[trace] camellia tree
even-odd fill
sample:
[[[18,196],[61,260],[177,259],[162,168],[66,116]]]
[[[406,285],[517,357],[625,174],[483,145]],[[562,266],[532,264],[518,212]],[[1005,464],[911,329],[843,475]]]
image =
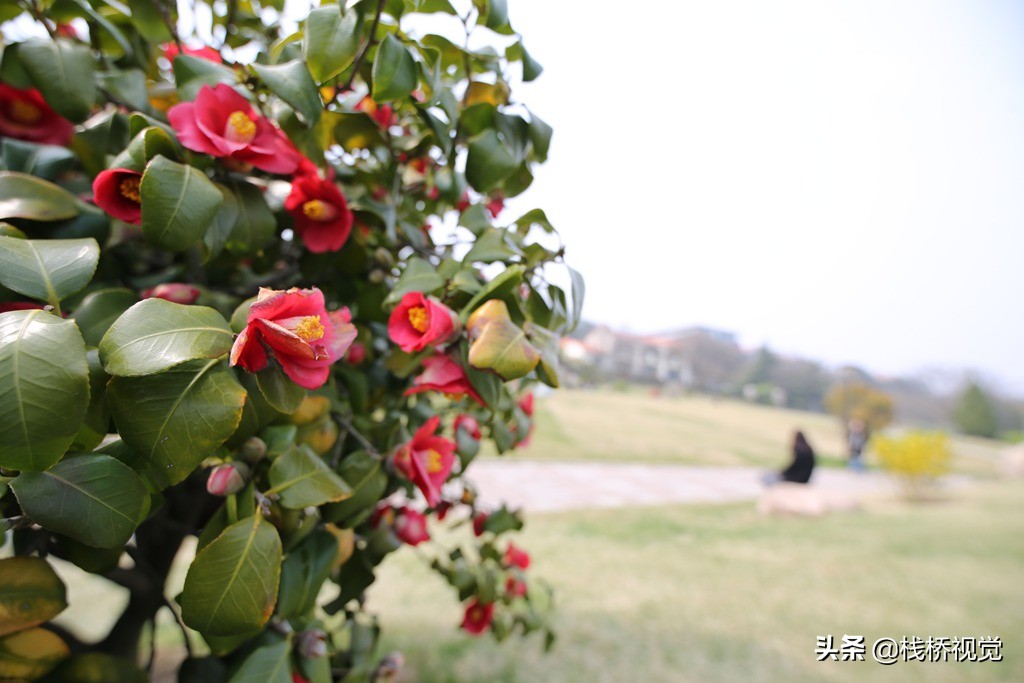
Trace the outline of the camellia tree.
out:
[[[366,594],[383,559],[403,545],[415,545],[464,607],[463,629],[473,634],[539,633],[550,645],[550,591],[527,574],[529,555],[508,538],[523,525],[519,511],[482,506],[465,474],[485,440],[501,453],[526,444],[532,431],[532,383],[558,386],[557,340],[579,320],[584,288],[541,209],[510,218],[502,202],[527,190],[549,147],[552,129],[512,97],[510,85],[541,73],[508,21],[505,0],[368,0],[319,6],[295,21],[283,15],[284,1],[22,0],[0,4],[4,44],[0,71],[0,506],[5,545],[0,565],[0,680],[142,681],[155,650],[156,617],[168,611],[180,627],[178,680],[274,683],[385,680],[399,663],[376,652],[379,630]],[[50,621],[66,607],[66,591],[52,557],[127,588],[129,600],[109,632],[76,635]],[[179,556],[189,561],[180,593],[168,586],[168,574]],[[441,526],[460,527],[449,547],[431,538]]]

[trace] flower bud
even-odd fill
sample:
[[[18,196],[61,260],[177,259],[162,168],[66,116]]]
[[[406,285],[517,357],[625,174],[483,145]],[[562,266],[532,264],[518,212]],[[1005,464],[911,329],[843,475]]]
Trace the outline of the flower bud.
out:
[[[377,263],[384,266],[390,267],[394,265],[394,257],[390,250],[383,247],[378,247],[374,252],[374,257]]]
[[[265,457],[267,453],[267,445],[262,439],[254,436],[245,441],[239,450],[239,455],[243,460],[249,464],[255,465]]]
[[[300,632],[297,636],[297,649],[301,656],[308,658],[319,658],[327,655],[326,635],[324,631],[314,629]]]
[[[240,462],[220,465],[211,470],[207,483],[207,490],[210,494],[218,496],[225,496],[234,494],[244,488],[249,472],[248,466]]]
[[[160,298],[175,303],[186,305],[192,304],[200,297],[200,290],[191,285],[183,283],[163,283],[149,289],[145,290],[141,293],[141,298],[145,299],[152,298]]]

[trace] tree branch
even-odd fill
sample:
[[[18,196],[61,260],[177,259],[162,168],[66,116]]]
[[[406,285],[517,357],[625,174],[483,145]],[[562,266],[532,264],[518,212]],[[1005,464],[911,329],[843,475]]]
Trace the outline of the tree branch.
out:
[[[353,64],[352,72],[344,85],[338,92],[349,90],[370,48],[377,42],[375,36],[385,4],[386,0],[379,0],[367,42],[357,56]]]

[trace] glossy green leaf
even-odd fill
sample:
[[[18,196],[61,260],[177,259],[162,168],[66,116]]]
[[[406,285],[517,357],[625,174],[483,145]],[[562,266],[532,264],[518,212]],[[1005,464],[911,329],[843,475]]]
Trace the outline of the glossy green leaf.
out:
[[[181,97],[185,100],[194,100],[201,88],[205,85],[213,86],[222,83],[233,85],[237,83],[237,79],[234,73],[229,67],[201,58],[184,54],[178,54],[173,61],[173,74]]]
[[[99,247],[95,239],[55,240],[27,240],[10,237],[0,237],[0,284],[23,295],[58,306],[61,300],[85,287],[92,278],[99,260]]]
[[[228,683],[292,683],[291,669],[289,660],[291,648],[288,641],[282,641],[269,645],[265,645],[256,649],[248,655],[236,673],[229,679]]]
[[[28,174],[4,170],[0,175],[0,219],[23,218],[38,221],[54,221],[72,218],[80,213],[80,206],[75,196],[59,186]]]
[[[98,80],[102,88],[126,104],[130,108],[141,111],[151,111],[147,86],[146,72],[138,68],[130,69],[112,69],[98,74]]]
[[[97,91],[94,79],[94,61],[91,51],[87,45],[60,39],[32,38],[19,45],[18,54],[22,64],[36,87],[50,106],[61,115],[74,122],[80,122],[88,117],[96,101]]]
[[[228,636],[261,628],[267,621],[273,611],[277,596],[282,552],[281,540],[275,528],[258,514],[231,525],[199,553],[189,568],[181,597],[182,617],[186,624],[205,635]]]
[[[149,126],[138,132],[132,139],[127,148],[116,157],[110,164],[110,168],[125,168],[139,172],[143,172],[148,162],[159,155],[171,160],[179,157],[180,152],[175,141],[169,133],[160,126]]]
[[[0,636],[40,624],[53,618],[67,607],[65,586],[46,560],[35,557],[13,557],[0,560]]]
[[[528,136],[533,147],[534,153],[538,161],[543,162],[547,160],[553,129],[541,119],[531,112],[531,118],[528,129]]]
[[[521,49],[522,54],[521,58],[523,71],[523,79],[526,83],[532,81],[539,77],[543,71],[543,66],[534,59],[533,59],[523,45]]]
[[[63,146],[38,144],[17,140],[13,138],[3,138],[0,142],[0,147],[4,164],[8,170],[29,174],[33,177],[45,180],[51,180],[71,169],[75,164],[75,157],[72,151]]]
[[[63,534],[84,544],[100,548],[113,548],[123,546],[149,511],[149,498],[146,487],[133,471],[117,460],[107,455],[88,454],[66,458],[45,472],[24,472],[10,484],[25,514],[45,529]]]
[[[145,39],[156,44],[161,44],[169,42],[173,39],[157,4],[158,0],[127,0],[131,13],[132,25],[136,27]]]
[[[123,288],[99,289],[87,295],[75,310],[73,316],[79,328],[87,346],[98,346],[104,335],[117,318],[132,306],[140,300],[134,291]]]
[[[489,192],[516,171],[521,162],[498,136],[494,129],[485,131],[471,139],[469,143],[465,174],[467,179],[473,188],[481,192]]]
[[[45,679],[45,683],[147,683],[147,675],[124,658],[97,652],[90,652],[73,656],[60,663]]]
[[[107,400],[115,423],[122,439],[139,457],[134,469],[157,490],[181,482],[209,455],[233,434],[240,420],[246,393],[224,361],[189,361],[157,375],[137,377],[114,377],[107,386]]]
[[[536,368],[537,377],[544,383],[553,388],[558,388],[560,384],[559,374],[559,336],[546,328],[530,323],[526,323],[523,328],[527,333],[532,345],[540,352],[540,358]]]
[[[0,412],[0,466],[13,470],[26,471],[45,470],[57,462],[75,439],[89,400],[89,379],[84,342],[74,323],[40,310],[29,310],[0,314]]]
[[[47,673],[69,654],[69,648],[60,637],[51,631],[41,628],[32,628],[0,638],[0,680],[8,681],[15,680],[36,680]]]
[[[325,520],[343,527],[353,527],[369,516],[387,486],[388,478],[380,459],[372,457],[364,451],[357,451],[346,456],[339,468],[340,475],[353,492],[350,497],[337,503],[328,504],[323,508]]]
[[[320,83],[331,80],[347,68],[353,63],[359,47],[359,19],[357,11],[350,11],[342,15],[338,6],[331,5],[313,9],[306,20],[303,42],[303,53],[313,79]]]
[[[209,261],[221,253],[227,244],[232,232],[239,220],[241,209],[237,195],[229,187],[219,184],[215,184],[222,195],[222,203],[213,222],[206,232],[203,238],[203,259],[204,263]]]
[[[351,113],[341,113],[337,115],[333,133],[335,140],[347,151],[351,151],[376,147],[385,143],[385,138],[378,123],[366,114],[361,112],[353,112]]]
[[[272,488],[267,492],[279,494],[282,507],[297,509],[340,501],[350,496],[352,492],[348,485],[325,463],[323,459],[306,446],[296,446],[275,459],[269,473],[269,478]]]
[[[482,302],[492,298],[501,298],[514,290],[522,282],[525,269],[522,265],[512,265],[507,267],[483,287],[463,308],[460,313],[460,317],[464,322],[469,316]]]
[[[338,554],[338,540],[329,532],[322,530],[312,534],[288,554],[282,568],[280,588],[276,611],[281,618],[290,619],[307,615],[315,606],[320,588],[331,572],[334,561]]]
[[[372,70],[372,96],[375,101],[383,103],[408,97],[416,86],[418,74],[416,63],[411,54],[401,41],[389,33],[379,46]]]
[[[293,108],[302,122],[308,126],[315,124],[320,118],[323,106],[317,86],[310,75],[309,71],[302,60],[293,60],[282,64],[272,65],[252,64],[251,68],[270,90]]]
[[[239,182],[229,185],[238,203],[239,214],[227,240],[226,248],[233,253],[244,254],[254,253],[264,247],[275,235],[277,228],[277,222],[267,203],[259,189],[247,182]]]
[[[122,31],[110,21],[103,14],[92,7],[87,0],[62,0],[74,5],[87,20],[94,23],[103,29],[100,33],[100,43],[105,46],[109,45],[113,50],[113,45],[105,39],[108,35],[124,57],[131,59],[134,55],[134,50]]]
[[[488,229],[478,236],[472,247],[463,258],[463,263],[469,264],[475,262],[492,263],[498,261],[506,261],[515,256],[522,256],[522,251],[506,235],[506,231],[497,229]]]
[[[110,416],[105,397],[105,391],[109,376],[104,372],[97,348],[87,348],[86,354],[89,376],[90,394],[89,403],[78,432],[71,446],[72,450],[88,452],[97,447],[107,435],[110,422]]]
[[[158,373],[190,360],[213,359],[227,356],[235,337],[223,316],[212,308],[178,304],[158,298],[149,298],[134,305],[115,321],[98,345],[106,373],[115,376],[137,376]]]
[[[215,218],[222,202],[221,192],[202,172],[193,167],[176,163],[162,156],[157,156],[149,164],[142,178],[140,189],[142,212],[142,230],[146,237],[154,246],[171,251],[182,251],[199,241]]]
[[[439,289],[444,285],[444,281],[433,266],[427,261],[419,257],[412,257],[408,262],[402,274],[392,290],[386,298],[384,304],[391,305],[398,303],[405,294],[411,292],[433,292]]]
[[[256,374],[257,385],[263,397],[270,406],[281,413],[290,414],[297,409],[307,394],[307,390],[294,382],[287,377],[277,362],[270,362],[266,368]]]

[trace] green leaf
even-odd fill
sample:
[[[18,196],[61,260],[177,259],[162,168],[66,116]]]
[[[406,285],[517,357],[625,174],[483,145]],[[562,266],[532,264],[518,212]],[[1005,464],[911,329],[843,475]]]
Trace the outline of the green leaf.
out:
[[[523,251],[506,238],[506,231],[497,229],[488,229],[479,236],[470,250],[463,258],[463,263],[468,264],[476,262],[491,263],[498,261],[505,261],[515,256],[522,256]]]
[[[542,74],[543,70],[543,66],[533,59],[523,45],[521,49],[522,58],[523,77],[524,82],[529,82],[534,80]]]
[[[293,108],[303,123],[308,126],[314,125],[320,118],[323,106],[316,84],[302,60],[293,60],[288,62],[271,66],[254,63],[250,66],[254,72],[272,92]]]
[[[45,679],[46,683],[147,683],[147,676],[140,670],[123,658],[96,652],[76,655],[64,661]]]
[[[12,237],[0,237],[0,284],[26,296],[58,306],[61,300],[85,287],[92,278],[99,260],[99,247],[95,239],[55,240],[25,240]]]
[[[291,648],[288,641],[281,641],[270,645],[265,645],[256,649],[248,655],[236,673],[229,679],[228,683],[292,683],[291,669],[289,661]]]
[[[110,36],[120,49],[123,56],[130,59],[134,56],[134,52],[130,43],[121,31],[101,13],[95,9],[85,0],[62,0],[73,5],[79,11],[87,17],[87,21],[94,22],[104,29],[105,35]]]
[[[483,302],[492,298],[501,298],[518,287],[522,280],[526,269],[521,265],[512,265],[507,267],[474,296],[463,308],[460,313],[460,318],[465,322],[471,313]]]
[[[553,388],[558,388],[560,384],[559,375],[559,335],[538,325],[527,323],[523,326],[532,344],[540,353],[540,359],[536,369],[538,378],[544,383]]]
[[[285,414],[291,414],[298,408],[307,393],[306,389],[296,384],[285,375],[279,364],[271,362],[268,367],[256,374],[257,385],[266,402],[274,409]]]
[[[51,631],[41,628],[32,628],[0,638],[0,680],[36,680],[47,673],[70,653],[69,648],[60,637]]]
[[[516,230],[525,236],[533,226],[539,227],[549,234],[555,233],[555,229],[547,217],[544,211],[540,209],[533,209],[520,216],[513,224]]]
[[[380,127],[373,119],[363,112],[353,112],[351,113],[339,113],[336,117],[337,122],[333,129],[334,139],[347,151],[351,151],[376,147],[384,144],[385,140]]]
[[[220,184],[216,185],[222,196],[222,203],[212,224],[205,234],[203,240],[203,263],[208,262],[220,254],[226,245],[235,226],[239,221],[241,209],[237,195],[229,188]]]
[[[407,48],[393,34],[388,34],[380,44],[372,69],[372,98],[377,102],[387,102],[408,97],[416,86],[418,74],[416,63]]]
[[[534,149],[534,154],[539,161],[543,162],[547,160],[548,153],[553,130],[548,124],[531,112],[531,117],[528,128],[528,136]]]
[[[326,6],[312,10],[307,18],[303,42],[303,53],[311,74],[317,82],[322,83],[333,79],[353,63],[359,47],[359,13],[351,10],[342,16],[338,6]]]
[[[362,451],[356,451],[345,457],[339,468],[339,474],[353,491],[352,496],[337,503],[326,505],[323,509],[324,519],[343,527],[351,528],[369,516],[387,486],[388,478],[381,461]]]
[[[137,453],[136,471],[158,491],[183,480],[236,430],[247,394],[225,363],[216,360],[184,362],[162,374],[138,377],[114,377],[107,386],[107,399],[114,421],[125,444]]]
[[[83,338],[87,346],[98,346],[104,335],[117,318],[138,301],[138,296],[131,290],[123,288],[112,288],[93,291],[84,298],[74,312],[74,318],[81,332]]]
[[[154,0],[128,0],[128,5],[131,11],[131,23],[146,40],[155,44],[160,44],[172,41],[172,37],[160,11]]]
[[[568,324],[568,330],[573,331],[582,319],[582,311],[585,295],[585,282],[581,274],[572,268],[568,268],[571,280],[572,315]]]
[[[84,544],[100,548],[115,548],[125,544],[149,511],[149,498],[146,487],[131,469],[108,455],[88,454],[64,459],[45,472],[25,472],[12,482],[11,486],[24,512],[34,521],[47,530],[63,534]]]
[[[405,294],[411,292],[432,292],[438,290],[444,285],[444,281],[433,266],[427,261],[419,257],[411,257],[394,287],[384,301],[385,307],[398,303]]]
[[[137,68],[131,69],[113,69],[100,73],[98,77],[101,87],[133,109],[143,111],[150,111],[149,96],[145,71]]]
[[[116,157],[110,164],[110,168],[125,168],[143,173],[149,161],[160,155],[170,159],[178,158],[179,152],[177,144],[168,132],[159,126],[149,126],[138,132],[132,139],[127,148]]]
[[[516,171],[521,163],[501,140],[495,130],[491,129],[483,132],[471,139],[469,143],[465,174],[467,180],[476,190],[486,193],[493,189]]]
[[[286,620],[305,615],[314,609],[321,586],[330,574],[338,551],[338,541],[334,534],[321,530],[309,536],[288,554],[282,568],[280,588],[276,611],[278,615]]]
[[[499,299],[494,299],[489,301],[470,316],[467,329],[472,340],[469,351],[468,360],[470,365],[480,370],[491,370],[507,381],[523,377],[534,369],[540,360],[540,353],[530,342],[523,331],[511,321],[506,303]]]
[[[277,222],[259,189],[247,182],[239,182],[229,185],[238,203],[239,212],[237,220],[230,233],[226,246],[229,251],[239,254],[250,254],[258,251],[273,239],[277,229]]]
[[[19,218],[48,222],[73,218],[81,212],[78,200],[68,191],[45,180],[23,173],[5,171],[0,173],[0,219]]]
[[[57,462],[75,439],[89,400],[89,381],[84,342],[75,324],[40,310],[0,313],[0,410],[0,466],[13,470],[28,471],[45,470]]]
[[[1,143],[3,162],[8,170],[31,174],[32,177],[51,180],[73,168],[75,164],[75,156],[69,149],[56,145],[45,145],[16,140],[12,138],[3,138]]]
[[[89,373],[90,395],[88,406],[78,433],[71,446],[72,450],[83,451],[91,451],[97,447],[107,435],[110,421],[110,415],[105,399],[105,391],[109,376],[104,372],[99,358],[98,349],[94,348],[87,348],[86,355]]]
[[[47,561],[35,557],[13,557],[0,560],[0,636],[40,624],[53,618],[67,607],[65,586]]]
[[[232,85],[238,82],[235,73],[229,67],[204,59],[184,54],[178,54],[173,61],[173,73],[181,98],[185,100],[194,100],[201,88],[205,85],[215,86],[220,83]]]
[[[183,251],[201,239],[216,216],[223,200],[220,190],[198,169],[171,161],[162,156],[157,156],[148,165],[143,175],[140,188],[142,212],[142,230],[148,240],[155,246],[170,251]]]
[[[94,63],[91,51],[86,45],[59,39],[32,38],[19,45],[18,55],[26,71],[49,105],[62,116],[74,122],[80,122],[88,117],[96,100],[97,91],[94,79]]]
[[[272,487],[267,493],[279,493],[281,505],[286,508],[297,509],[340,501],[351,495],[351,489],[322,459],[306,446],[296,446],[275,459],[269,473],[269,479]]]
[[[211,543],[198,553],[187,573],[181,598],[182,617],[185,623],[205,635],[227,636],[263,628],[273,611],[276,600],[280,575],[282,550],[281,541],[276,529],[258,514],[231,525]]]
[[[114,376],[135,376],[159,373],[185,362],[193,360],[222,358],[230,351],[234,338],[226,320],[214,309],[202,306],[189,306],[175,303],[158,298],[150,298],[135,304],[114,322],[99,344],[100,355],[107,373]]]

